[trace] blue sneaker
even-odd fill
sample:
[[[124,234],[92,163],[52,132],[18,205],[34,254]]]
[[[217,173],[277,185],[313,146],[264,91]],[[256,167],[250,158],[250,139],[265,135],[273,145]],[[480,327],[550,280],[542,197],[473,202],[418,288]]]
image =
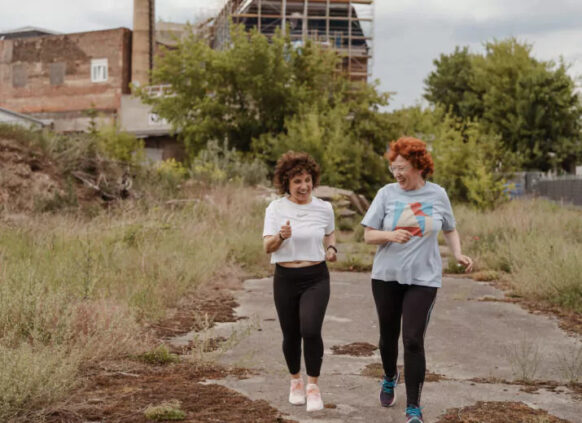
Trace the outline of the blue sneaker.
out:
[[[391,379],[387,379],[385,375],[381,382],[380,402],[383,407],[390,407],[394,405],[396,400],[395,389],[397,385],[399,378],[399,372]]]
[[[406,409],[406,419],[407,417],[406,423],[424,423],[423,418],[420,407],[413,405],[409,405]]]

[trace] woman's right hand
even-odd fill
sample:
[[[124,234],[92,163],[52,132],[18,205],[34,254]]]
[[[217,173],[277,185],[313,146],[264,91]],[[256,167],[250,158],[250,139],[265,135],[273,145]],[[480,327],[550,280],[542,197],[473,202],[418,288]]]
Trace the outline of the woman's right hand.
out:
[[[282,240],[286,240],[292,236],[292,230],[289,219],[287,220],[285,225],[282,225],[279,232],[279,235]]]
[[[412,236],[412,234],[408,231],[404,229],[396,229],[398,230],[388,232],[387,234],[388,242],[393,242],[401,244],[403,244],[409,241]]]

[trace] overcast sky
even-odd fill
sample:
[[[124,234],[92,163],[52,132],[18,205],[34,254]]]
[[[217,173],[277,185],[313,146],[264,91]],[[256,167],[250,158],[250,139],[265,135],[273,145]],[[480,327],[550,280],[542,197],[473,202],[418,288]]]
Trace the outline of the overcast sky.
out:
[[[582,0],[376,0],[373,79],[380,79],[382,90],[397,93],[391,98],[390,109],[414,105],[420,102],[424,89],[424,80],[433,68],[433,60],[443,54],[451,53],[456,46],[469,46],[472,52],[480,53],[484,42],[515,36],[519,41],[533,44],[533,55],[538,59],[558,61],[561,56],[570,66],[571,77],[582,75]],[[0,0],[0,32],[26,26],[36,26],[61,32],[76,32],[121,27],[132,28],[132,14],[133,0]],[[156,19],[179,22],[195,21],[204,16],[211,16],[225,0],[156,0]]]

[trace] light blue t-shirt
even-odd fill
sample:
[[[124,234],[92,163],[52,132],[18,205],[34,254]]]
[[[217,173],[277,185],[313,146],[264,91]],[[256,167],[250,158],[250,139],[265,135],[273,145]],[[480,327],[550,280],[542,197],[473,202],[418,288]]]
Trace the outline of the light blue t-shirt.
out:
[[[455,221],[450,202],[445,190],[441,186],[427,181],[422,188],[410,191],[403,190],[397,183],[387,184],[379,190],[361,223],[364,226],[380,230],[393,231],[397,229],[406,229],[414,235],[404,244],[389,242],[378,246],[373,263],[372,278],[387,281],[396,281],[402,284],[441,287],[442,281],[442,266],[437,237],[440,230],[449,231],[455,229]]]

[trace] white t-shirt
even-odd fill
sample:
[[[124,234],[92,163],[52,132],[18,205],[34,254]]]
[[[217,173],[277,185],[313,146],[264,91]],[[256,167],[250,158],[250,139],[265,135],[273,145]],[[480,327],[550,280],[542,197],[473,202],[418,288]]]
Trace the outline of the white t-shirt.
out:
[[[279,249],[271,254],[271,263],[298,261],[325,261],[325,252],[323,246],[323,237],[332,233],[335,229],[334,215],[332,205],[328,202],[312,196],[312,201],[307,204],[297,204],[284,197],[272,201],[266,209],[264,225],[263,236],[272,235],[278,236],[281,227],[290,221],[292,236],[283,241]]]

